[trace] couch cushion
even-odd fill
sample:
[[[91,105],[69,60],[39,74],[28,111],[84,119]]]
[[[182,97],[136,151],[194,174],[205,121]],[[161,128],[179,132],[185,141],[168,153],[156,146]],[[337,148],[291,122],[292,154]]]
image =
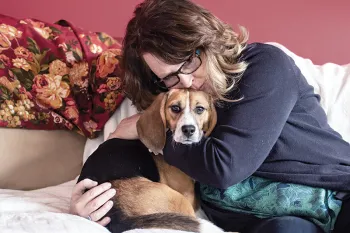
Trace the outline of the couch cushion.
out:
[[[54,131],[14,129],[0,128],[0,188],[19,189],[26,190],[44,187],[61,183],[75,178],[79,173],[82,165],[83,151],[86,139],[82,136],[74,132],[58,130]]]

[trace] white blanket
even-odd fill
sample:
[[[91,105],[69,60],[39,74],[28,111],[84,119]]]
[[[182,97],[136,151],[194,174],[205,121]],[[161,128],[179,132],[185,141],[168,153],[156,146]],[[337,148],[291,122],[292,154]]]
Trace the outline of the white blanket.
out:
[[[80,232],[89,233],[104,233],[108,232],[106,229],[92,222],[80,217],[74,216],[68,214],[70,195],[76,180],[74,180],[60,185],[32,191],[0,190],[0,233],[50,233],[61,232],[76,233]],[[321,104],[327,114],[330,125],[342,135],[345,140],[350,141],[350,64],[342,66],[334,64],[327,64],[320,66],[314,65],[310,60],[302,58],[294,54],[283,46],[276,43],[271,43],[283,50],[294,59],[309,83],[315,87],[315,92],[320,94],[321,98]],[[132,106],[130,100],[125,100],[105,126],[103,135],[93,140],[87,140],[84,153],[84,163],[88,157],[108,136],[122,119],[136,113],[136,109]],[[172,233],[181,231],[161,230],[157,230],[134,230],[128,232],[139,233],[143,232],[152,233],[161,232]],[[204,227],[210,232],[214,232],[211,225]],[[200,214],[200,217],[206,217]]]
[[[61,213],[45,212],[26,212],[8,213],[0,213],[0,232],[3,233],[76,233],[80,232],[89,233],[109,233],[109,231],[105,228],[86,219],[77,216],[66,214]]]
[[[68,214],[70,197],[72,188],[76,182],[76,180],[72,180],[72,181],[56,186],[30,191],[6,190],[0,190],[0,233],[76,233],[80,232],[89,233],[106,233],[110,232],[98,224],[97,224],[80,217]]]

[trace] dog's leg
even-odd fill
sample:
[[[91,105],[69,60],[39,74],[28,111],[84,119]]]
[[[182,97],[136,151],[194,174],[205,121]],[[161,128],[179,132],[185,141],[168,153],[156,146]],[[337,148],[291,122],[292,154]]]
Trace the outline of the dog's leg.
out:
[[[157,165],[159,171],[160,177],[160,183],[166,184],[167,185],[171,188],[182,194],[190,202],[194,209],[196,211],[199,207],[199,203],[195,196],[194,186],[194,182],[192,178],[191,178],[187,175],[177,168],[166,163],[164,160],[163,156],[159,155],[154,155],[153,157]]]

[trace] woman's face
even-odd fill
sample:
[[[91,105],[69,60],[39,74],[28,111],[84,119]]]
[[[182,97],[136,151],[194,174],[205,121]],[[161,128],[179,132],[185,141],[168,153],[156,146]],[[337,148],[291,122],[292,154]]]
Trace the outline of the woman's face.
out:
[[[179,73],[177,74],[179,78],[179,83],[170,88],[176,88],[180,89],[185,88],[190,88],[196,90],[208,91],[210,90],[208,82],[207,83],[208,78],[208,74],[205,67],[206,61],[204,55],[200,55],[202,62],[198,69],[194,72],[190,74],[185,74]],[[142,56],[144,60],[147,64],[154,74],[162,80],[170,74],[178,71],[182,67],[184,63],[172,65],[166,63],[154,55],[150,53],[144,53]]]

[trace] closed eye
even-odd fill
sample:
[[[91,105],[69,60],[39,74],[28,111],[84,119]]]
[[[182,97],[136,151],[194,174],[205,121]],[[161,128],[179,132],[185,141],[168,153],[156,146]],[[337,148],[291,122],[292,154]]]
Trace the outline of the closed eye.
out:
[[[199,115],[203,113],[206,109],[205,108],[201,106],[197,106],[194,111],[195,111],[195,113]]]

